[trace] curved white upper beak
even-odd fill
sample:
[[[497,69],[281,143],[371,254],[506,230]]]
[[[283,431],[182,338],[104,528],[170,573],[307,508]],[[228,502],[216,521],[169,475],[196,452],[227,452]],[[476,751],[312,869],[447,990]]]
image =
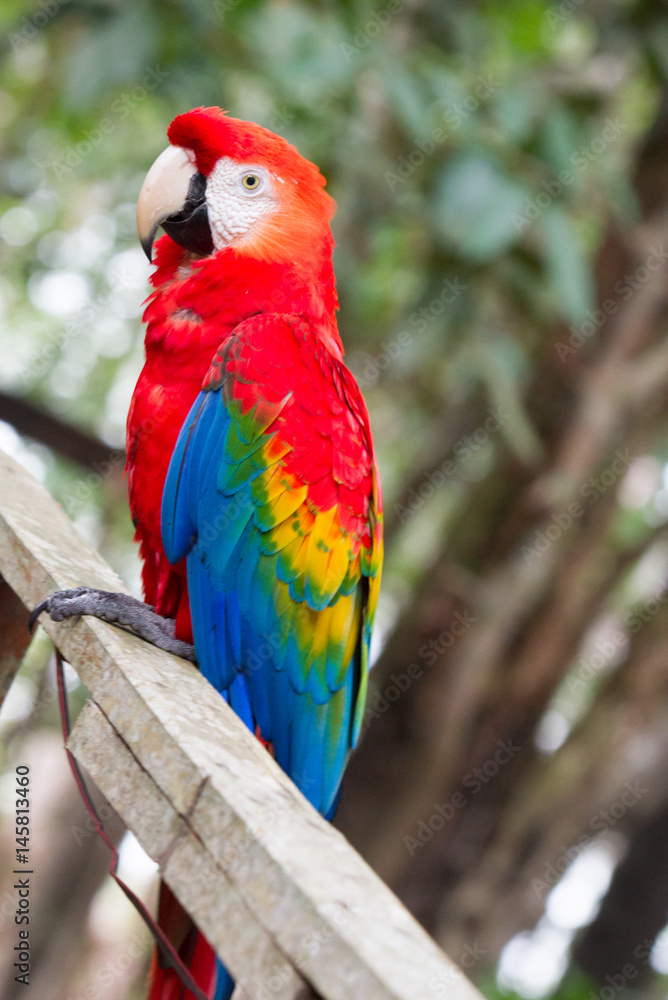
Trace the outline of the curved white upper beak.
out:
[[[192,176],[197,173],[197,168],[188,152],[181,147],[169,145],[157,158],[148,172],[141,189],[137,205],[137,228],[140,242],[150,262],[152,258],[152,247],[156,232],[162,222],[182,209],[186,201]]]

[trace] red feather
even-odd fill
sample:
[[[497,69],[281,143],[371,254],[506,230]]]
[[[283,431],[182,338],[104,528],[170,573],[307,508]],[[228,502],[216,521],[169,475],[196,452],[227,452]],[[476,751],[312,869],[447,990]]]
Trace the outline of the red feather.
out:
[[[283,437],[296,446],[291,471],[308,484],[309,500],[315,509],[328,509],[338,500],[342,527],[356,538],[356,544],[371,548],[368,513],[372,488],[373,459],[368,418],[357,386],[342,362],[343,350],[336,323],[337,298],[332,263],[333,241],[328,223],[335,209],[318,169],[281,138],[256,125],[229,118],[217,108],[201,108],[175,118],[168,132],[171,143],[194,151],[198,170],[207,175],[222,156],[268,168],[281,182],[282,209],[267,218],[257,238],[244,239],[242,248],[228,247],[200,259],[164,236],[158,241],[151,293],[144,312],[146,360],[133,396],[127,427],[127,465],[131,509],[142,556],[145,599],[164,615],[176,618],[176,636],[192,642],[185,564],[169,565],[161,540],[161,503],[165,478],[178,435],[219,348],[244,320],[266,314],[298,317],[308,334],[299,345],[287,338],[279,356],[269,334],[234,356],[235,388],[245,408],[257,403],[258,381],[268,402],[281,401],[296,370],[306,389],[301,408],[293,407],[280,426]],[[184,915],[174,898],[163,890],[160,924],[173,924],[174,939],[187,950],[192,948],[190,967],[206,991],[212,986],[213,953],[202,937],[189,937],[188,921],[174,923],[174,913]],[[180,995],[173,972],[154,966],[151,1000],[169,1000]],[[314,432],[323,437],[316,460],[308,443]]]
[[[216,962],[215,953],[203,936],[199,934],[187,915],[166,884],[162,883],[160,892],[159,919],[160,925],[166,932],[173,943],[178,946],[180,956],[189,969],[195,981],[207,996],[212,992],[215,984]],[[162,967],[156,950],[153,955],[149,975],[150,986],[148,1000],[194,1000],[192,993],[184,987],[177,973],[170,967]]]

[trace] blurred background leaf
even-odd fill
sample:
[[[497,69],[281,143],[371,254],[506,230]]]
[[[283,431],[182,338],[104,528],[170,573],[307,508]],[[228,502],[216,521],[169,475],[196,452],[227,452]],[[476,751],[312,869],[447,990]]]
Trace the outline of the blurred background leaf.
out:
[[[386,496],[387,556],[366,733],[347,775],[337,824],[487,996],[608,1000],[625,993],[661,996],[668,971],[668,610],[668,389],[666,223],[668,216],[668,11],[651,0],[588,0],[584,3],[345,0],[46,0],[38,4],[4,3],[0,74],[0,444],[42,481],[137,594],[139,571],[122,476],[125,415],[142,360],[141,313],[149,272],[134,231],[135,202],[144,174],[164,145],[167,125],[177,112],[212,103],[280,132],[320,166],[340,207],[334,223],[342,337],[369,404]],[[18,761],[33,763],[44,883],[34,902],[42,949],[34,958],[37,996],[141,998],[149,945],[124,901],[105,877],[105,859],[83,824],[58,742],[50,649],[36,637],[1,714],[6,789]],[[155,870],[119,826],[124,871],[150,900]],[[0,963],[0,994],[19,997],[10,965]],[[0,924],[0,956],[11,955],[11,924]],[[0,850],[11,848],[9,823],[2,824]],[[75,708],[86,696],[71,675]],[[75,892],[62,881],[79,869]]]

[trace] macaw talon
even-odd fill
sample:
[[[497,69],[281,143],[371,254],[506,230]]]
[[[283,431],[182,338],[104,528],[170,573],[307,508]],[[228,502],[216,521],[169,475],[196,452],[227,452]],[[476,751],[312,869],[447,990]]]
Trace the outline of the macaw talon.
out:
[[[196,663],[195,646],[174,637],[175,620],[159,615],[154,608],[126,594],[103,591],[87,587],[78,588],[54,592],[37,605],[30,615],[29,628],[32,633],[40,615],[45,611],[55,622],[81,615],[88,615],[118,626],[136,635],[161,649]]]

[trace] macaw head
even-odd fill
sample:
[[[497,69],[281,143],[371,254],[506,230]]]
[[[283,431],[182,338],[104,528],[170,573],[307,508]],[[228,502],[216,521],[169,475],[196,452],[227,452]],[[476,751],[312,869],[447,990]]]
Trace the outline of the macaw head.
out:
[[[331,241],[329,223],[336,204],[324,189],[325,181],[316,166],[301,156],[285,139],[255,124],[232,118],[216,107],[195,109],[175,118],[168,130],[170,145],[155,161],[142,185],[137,208],[137,227],[142,245],[150,261],[157,228],[162,227],[172,240],[195,255],[204,256],[229,248],[240,254],[267,260],[295,259],[312,254],[323,238]]]

